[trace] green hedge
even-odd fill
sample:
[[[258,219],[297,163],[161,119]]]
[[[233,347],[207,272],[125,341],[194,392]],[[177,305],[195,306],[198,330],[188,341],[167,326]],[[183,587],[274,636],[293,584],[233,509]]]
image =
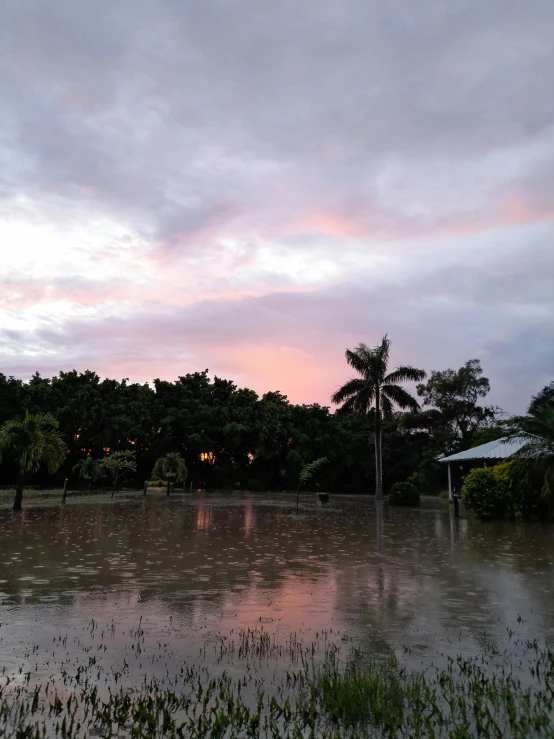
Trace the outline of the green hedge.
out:
[[[461,490],[461,495],[468,509],[473,510],[482,519],[489,520],[506,518],[518,520],[522,518],[523,510],[523,498],[512,483],[511,474],[513,463],[508,462],[487,468],[476,468],[472,470],[465,476]]]
[[[410,506],[414,507],[420,505],[420,494],[418,489],[411,481],[404,481],[393,484],[389,492],[389,501],[390,505],[399,506]]]

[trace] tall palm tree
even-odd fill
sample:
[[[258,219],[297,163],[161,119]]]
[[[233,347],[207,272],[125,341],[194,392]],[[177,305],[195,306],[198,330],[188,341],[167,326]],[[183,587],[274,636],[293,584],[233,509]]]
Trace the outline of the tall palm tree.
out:
[[[23,420],[13,419],[4,423],[0,429],[0,461],[5,454],[19,466],[19,473],[13,507],[14,512],[21,510],[25,475],[36,471],[42,463],[46,464],[47,468],[50,473],[56,472],[65,460],[67,448],[58,429],[58,421],[49,413],[43,413],[32,414],[27,411]]]
[[[426,372],[411,366],[400,366],[390,373],[388,371],[390,340],[386,334],[379,345],[372,349],[362,342],[353,350],[347,349],[345,353],[347,363],[361,376],[352,378],[336,391],[331,398],[334,404],[342,404],[342,408],[367,416],[371,408],[374,407],[374,423],[376,480],[375,499],[383,499],[381,431],[381,418],[393,416],[394,404],[402,409],[418,410],[419,405],[416,399],[398,383],[409,381],[420,381],[426,377]]]
[[[152,478],[161,478],[167,480],[167,495],[170,495],[170,488],[172,480],[179,482],[183,482],[187,479],[188,472],[185,461],[178,452],[171,452],[160,458],[158,458],[153,469],[152,474]]]

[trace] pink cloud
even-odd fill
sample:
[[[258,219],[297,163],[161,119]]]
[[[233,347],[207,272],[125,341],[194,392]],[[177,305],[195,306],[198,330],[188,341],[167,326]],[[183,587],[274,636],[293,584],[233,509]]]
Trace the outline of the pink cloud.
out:
[[[307,212],[292,221],[284,227],[284,232],[292,235],[313,234],[323,234],[334,238],[365,239],[371,238],[375,234],[362,219],[358,219],[350,215],[329,211],[321,211]]]

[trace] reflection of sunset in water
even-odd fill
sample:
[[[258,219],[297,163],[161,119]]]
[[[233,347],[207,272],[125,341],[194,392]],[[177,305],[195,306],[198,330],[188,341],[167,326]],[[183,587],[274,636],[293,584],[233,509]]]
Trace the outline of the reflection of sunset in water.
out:
[[[335,496],[328,507],[318,508],[314,499],[304,501],[302,514],[294,515],[295,495],[207,494],[193,496],[68,502],[63,508],[26,507],[24,523],[0,508],[0,616],[2,643],[0,664],[21,657],[22,645],[32,641],[47,650],[63,624],[69,651],[91,617],[110,629],[112,619],[119,625],[105,660],[125,658],[125,640],[141,620],[156,643],[169,644],[177,666],[184,656],[195,655],[208,634],[228,637],[243,628],[261,628],[285,636],[295,631],[310,640],[318,631],[356,638],[366,648],[386,652],[399,644],[417,659],[458,654],[461,638],[466,653],[480,650],[485,637],[503,648],[508,628],[517,623],[521,639],[554,637],[554,594],[547,584],[554,576],[554,541],[549,527],[495,525],[450,518],[446,509],[394,510],[367,500]]]
[[[198,509],[196,521],[196,531],[207,531],[210,529],[212,522],[212,506],[199,505]]]
[[[237,594],[231,594],[224,603],[222,613],[235,615],[234,620],[240,619],[240,624],[253,628],[263,625],[266,630],[287,633],[327,629],[331,626],[336,603],[337,585],[336,572],[328,570],[320,573],[316,577],[307,579],[291,575],[282,581],[277,587],[265,587],[263,574],[257,573],[252,576],[248,588]]]
[[[246,503],[245,507],[244,518],[244,535],[246,539],[250,534],[254,525],[255,518],[254,515],[254,508],[251,501]]]

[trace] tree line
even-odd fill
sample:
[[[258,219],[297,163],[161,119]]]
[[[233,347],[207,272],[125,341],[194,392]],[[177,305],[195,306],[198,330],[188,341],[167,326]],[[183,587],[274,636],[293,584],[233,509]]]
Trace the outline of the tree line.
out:
[[[156,378],[150,385],[100,378],[94,371],[71,371],[47,378],[37,373],[27,382],[0,374],[0,427],[27,414],[46,414],[53,420],[65,448],[56,472],[50,474],[56,465],[29,465],[27,485],[59,485],[66,477],[77,483],[79,466],[101,462],[109,473],[110,457],[133,459],[125,478],[126,484],[140,486],[152,476],[157,460],[175,452],[183,459],[191,483],[195,488],[259,490],[297,490],[302,467],[324,457],[328,462],[312,474],[312,487],[331,492],[383,494],[396,482],[414,479],[422,490],[432,493],[444,488],[444,469],[435,461],[439,455],[453,453],[506,434],[500,409],[482,403],[491,389],[478,359],[470,359],[460,368],[426,372],[408,365],[389,368],[390,340],[386,337],[373,349],[364,344],[346,352],[346,360],[355,373],[331,398],[337,409],[317,404],[293,404],[278,390],[262,395],[220,377],[210,378],[208,370],[185,374],[172,382]],[[16,484],[19,471],[4,437],[0,479],[4,485]]]

